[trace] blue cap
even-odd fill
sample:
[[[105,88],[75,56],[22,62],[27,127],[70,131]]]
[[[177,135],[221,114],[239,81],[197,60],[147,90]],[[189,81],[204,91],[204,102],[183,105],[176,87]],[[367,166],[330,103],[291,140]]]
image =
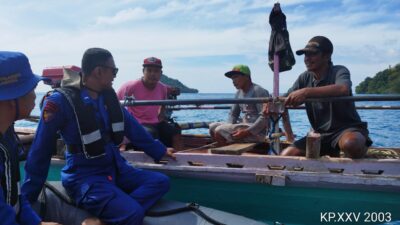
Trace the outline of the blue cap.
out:
[[[29,62],[28,58],[22,53],[18,52],[14,52],[0,51],[0,100],[7,100],[16,99],[23,96],[27,94],[34,89],[39,81],[44,79],[37,75],[33,74]]]

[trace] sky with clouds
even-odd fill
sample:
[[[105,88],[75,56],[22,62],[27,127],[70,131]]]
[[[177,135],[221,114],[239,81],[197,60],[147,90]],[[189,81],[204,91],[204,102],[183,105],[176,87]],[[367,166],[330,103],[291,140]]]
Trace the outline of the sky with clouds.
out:
[[[252,72],[253,81],[272,91],[273,72],[268,67],[268,45],[271,29],[267,19],[275,1],[265,0],[130,0],[113,1],[107,0],[87,1],[83,0],[55,1],[48,0],[34,1],[12,1],[0,0],[0,49],[25,52],[28,56],[34,71],[40,75],[44,67],[66,65],[79,65],[83,52],[90,47],[102,47],[110,50],[120,71],[114,82],[114,88],[118,89],[124,82],[141,77],[143,58],[154,56],[162,59],[165,74],[205,93],[231,93],[235,91],[231,81],[223,75],[236,64],[248,64]],[[400,0],[280,0],[281,8],[286,15],[291,44],[294,51],[303,47],[312,36],[321,35],[329,37],[334,44],[333,63],[347,66],[352,74],[353,88],[368,76],[373,76],[378,72],[400,62]],[[292,70],[280,74],[280,91],[285,92],[304,69],[303,57],[296,56],[296,64]],[[38,89],[42,91],[48,88],[41,84]]]

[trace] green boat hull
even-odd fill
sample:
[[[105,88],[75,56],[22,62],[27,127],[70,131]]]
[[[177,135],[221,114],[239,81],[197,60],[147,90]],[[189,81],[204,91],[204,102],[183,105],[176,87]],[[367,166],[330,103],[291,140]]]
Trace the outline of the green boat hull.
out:
[[[393,193],[374,191],[368,191],[338,190],[315,188],[283,187],[267,186],[260,184],[248,184],[244,183],[213,181],[196,179],[176,178],[172,177],[172,183],[171,190],[165,198],[181,201],[193,201],[206,206],[219,209],[251,218],[271,224],[278,222],[286,224],[317,224],[323,221],[323,214],[327,218],[329,212],[335,213],[336,217],[339,217],[339,213],[347,213],[352,216],[357,216],[360,212],[359,223],[365,223],[369,213],[386,213],[383,221],[368,222],[371,224],[377,224],[390,221],[400,220],[400,195]],[[343,219],[350,222],[346,215],[343,215]],[[356,219],[352,218],[353,224]]]

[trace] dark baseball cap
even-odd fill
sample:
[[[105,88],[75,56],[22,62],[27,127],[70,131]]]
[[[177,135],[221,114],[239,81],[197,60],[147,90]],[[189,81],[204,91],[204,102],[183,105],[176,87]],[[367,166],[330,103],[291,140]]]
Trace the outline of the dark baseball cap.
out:
[[[309,41],[305,47],[305,48],[296,51],[297,56],[298,55],[301,55],[307,52],[313,52],[313,53],[317,52],[321,52],[329,54],[332,54],[333,52],[333,45],[331,41],[327,38],[323,36],[316,36],[309,40]]]
[[[162,68],[162,64],[161,60],[155,57],[151,57],[144,59],[143,66],[143,67],[150,66],[158,67]]]

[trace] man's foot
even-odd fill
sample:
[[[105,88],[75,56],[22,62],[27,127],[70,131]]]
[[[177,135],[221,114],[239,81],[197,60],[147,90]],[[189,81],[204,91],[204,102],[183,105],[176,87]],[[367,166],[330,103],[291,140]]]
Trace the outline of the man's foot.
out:
[[[119,149],[122,153],[122,151],[126,151],[126,144],[121,144],[119,147]]]
[[[89,218],[85,219],[82,223],[82,225],[105,225],[105,223],[104,223],[100,220],[97,218]]]

